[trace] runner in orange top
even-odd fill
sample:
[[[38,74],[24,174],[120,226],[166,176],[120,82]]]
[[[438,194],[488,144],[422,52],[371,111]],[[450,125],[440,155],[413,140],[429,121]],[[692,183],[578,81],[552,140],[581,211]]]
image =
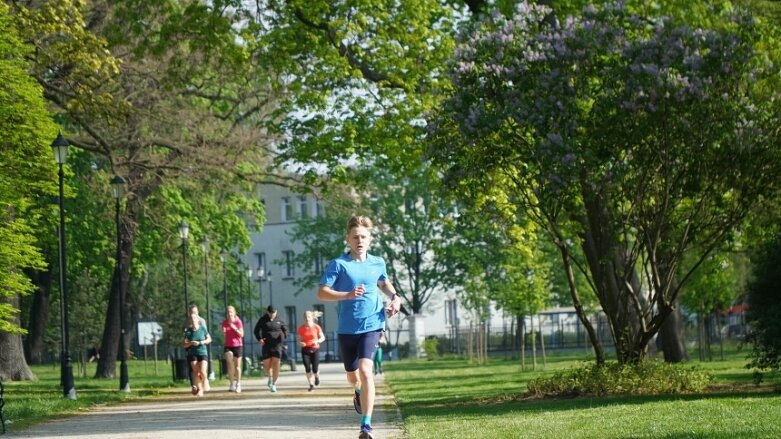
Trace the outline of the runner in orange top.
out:
[[[301,352],[306,374],[307,380],[309,384],[309,391],[313,390],[315,386],[319,386],[320,382],[319,375],[319,345],[326,339],[320,326],[313,321],[321,316],[320,311],[307,311],[304,313],[305,323],[298,327],[297,332],[299,345],[301,346]]]

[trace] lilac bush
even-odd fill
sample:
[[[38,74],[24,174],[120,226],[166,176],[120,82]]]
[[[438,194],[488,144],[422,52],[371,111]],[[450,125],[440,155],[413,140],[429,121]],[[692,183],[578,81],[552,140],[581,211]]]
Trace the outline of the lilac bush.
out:
[[[473,189],[472,198],[479,198],[486,186],[502,183],[512,200],[543,223],[560,248],[579,243],[586,260],[576,261],[585,271],[610,322],[621,362],[642,359],[647,345],[671,310],[688,274],[675,272],[684,253],[693,250],[702,258],[723,242],[756,201],[777,188],[781,169],[778,153],[778,73],[770,55],[759,50],[763,31],[750,15],[733,11],[723,14],[714,29],[699,28],[665,17],[649,17],[633,14],[621,1],[597,7],[588,6],[577,16],[563,17],[548,25],[551,11],[544,6],[522,2],[511,17],[494,13],[460,35],[451,71],[453,87],[440,112],[430,120],[431,158],[445,168],[451,181]],[[573,258],[571,251],[565,251],[565,258]]]

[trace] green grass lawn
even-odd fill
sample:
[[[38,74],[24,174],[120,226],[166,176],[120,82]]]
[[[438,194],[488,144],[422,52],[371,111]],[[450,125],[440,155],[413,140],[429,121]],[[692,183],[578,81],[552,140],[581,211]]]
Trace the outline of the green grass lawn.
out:
[[[777,390],[781,384],[778,374],[770,374],[760,387],[753,386],[753,373],[745,368],[745,354],[732,351],[726,361],[690,362],[713,374],[715,383],[709,393],[694,395],[621,396],[563,398],[542,400],[525,398],[526,384],[530,379],[577,365],[585,357],[569,356],[549,356],[545,370],[540,369],[521,371],[519,360],[491,359],[488,365],[475,366],[462,359],[447,359],[386,362],[387,381],[400,408],[408,437],[414,439],[461,437],[476,438],[771,438],[781,438],[781,394]]]

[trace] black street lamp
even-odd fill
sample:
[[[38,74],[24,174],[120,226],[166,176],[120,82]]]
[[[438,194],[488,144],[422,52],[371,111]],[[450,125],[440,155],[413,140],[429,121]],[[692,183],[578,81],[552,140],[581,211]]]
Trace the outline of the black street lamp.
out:
[[[115,211],[117,250],[115,268],[115,275],[119,288],[120,336],[120,379],[119,390],[122,392],[130,393],[129,378],[127,362],[127,350],[125,344],[126,331],[125,318],[125,294],[121,277],[122,273],[121,266],[121,252],[120,207],[120,200],[124,196],[126,183],[125,179],[119,176],[114,176],[110,182],[112,192],[112,196],[115,200]]]
[[[259,319],[263,315],[262,296],[262,282],[264,281],[265,273],[264,269],[260,265],[257,269],[256,273],[258,285],[259,297],[259,303],[258,301],[259,309]],[[252,355],[254,356],[255,352],[254,351],[255,344],[253,342],[252,347]]]
[[[251,300],[251,296],[252,294],[251,283],[253,271],[252,268],[247,265],[245,272],[247,277],[247,300],[246,313],[245,311],[247,321],[251,321],[251,307],[252,309]]]
[[[189,306],[188,287],[187,283],[188,279],[187,272],[187,244],[189,233],[189,226],[185,220],[182,220],[179,225],[179,234],[182,241],[183,267],[184,287],[185,309],[185,316],[189,321]]]
[[[67,159],[69,143],[59,132],[58,135],[51,145],[56,162],[59,166],[58,180],[59,186],[59,211],[60,215],[59,234],[59,276],[61,319],[61,383],[63,387],[63,394],[67,399],[76,400],[76,392],[72,367],[72,361],[69,353],[67,291],[66,282],[66,251],[64,209],[64,179],[63,166]]]
[[[247,322],[244,326],[250,325],[252,321],[252,305],[251,301],[252,291],[251,285],[253,270],[248,264],[246,269],[247,281],[247,304],[245,320]]]
[[[227,293],[227,262],[229,255],[228,251],[224,248],[222,248],[220,254],[220,258],[222,262],[223,266],[223,302],[224,300],[223,312],[226,313],[228,304]],[[227,366],[227,363],[221,361],[221,365],[224,364],[225,366],[221,366],[220,376],[222,376],[223,372]]]
[[[239,311],[240,315],[243,315],[245,310],[244,304],[243,281],[242,282],[243,276],[243,270],[242,268],[244,264],[238,255],[236,261],[237,268],[237,272],[239,283]]]
[[[262,282],[265,281],[265,269],[259,266],[257,269],[256,274],[257,280],[259,287],[258,286],[259,296],[259,311],[262,316],[263,309],[262,302]]]
[[[206,305],[206,312],[207,316],[206,321],[207,330],[211,333],[211,323],[210,300],[210,294],[208,276],[208,259],[210,248],[210,243],[208,237],[205,234],[201,242],[202,249],[204,253],[204,270],[205,290],[204,290]],[[207,344],[207,351],[208,377],[209,381],[214,379],[214,374],[212,368],[211,344]]]
[[[269,285],[269,306],[273,305],[273,299],[272,280],[272,274],[270,270],[267,274],[266,279],[268,281]]]
[[[228,251],[223,248],[220,253],[220,257],[223,264],[223,289],[224,309],[226,313],[227,311],[228,302],[227,295],[227,259],[229,255]]]

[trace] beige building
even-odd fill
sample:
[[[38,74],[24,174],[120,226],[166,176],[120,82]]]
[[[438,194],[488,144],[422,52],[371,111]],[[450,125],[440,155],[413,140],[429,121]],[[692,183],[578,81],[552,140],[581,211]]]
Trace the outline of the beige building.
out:
[[[337,326],[336,304],[318,301],[315,296],[317,284],[297,295],[298,287],[293,285],[294,280],[302,276],[301,269],[294,264],[295,255],[303,250],[299,244],[294,244],[288,234],[293,228],[298,218],[322,215],[324,211],[322,203],[311,194],[301,195],[281,186],[267,185],[260,189],[260,197],[265,206],[266,214],[266,221],[261,231],[251,225],[251,233],[252,245],[243,258],[252,270],[253,305],[251,318],[253,327],[258,318],[257,311],[260,307],[264,311],[269,304],[273,304],[278,310],[278,314],[286,323],[290,332],[294,334],[297,326],[303,323],[303,313],[307,310],[318,310],[323,313],[319,323],[328,337],[326,345],[321,348],[322,360],[329,351],[336,351],[336,346],[331,339]],[[327,261],[318,260],[308,269],[317,272],[322,272]],[[289,350],[298,351],[296,347],[291,343]],[[255,341],[247,339],[248,344]]]

